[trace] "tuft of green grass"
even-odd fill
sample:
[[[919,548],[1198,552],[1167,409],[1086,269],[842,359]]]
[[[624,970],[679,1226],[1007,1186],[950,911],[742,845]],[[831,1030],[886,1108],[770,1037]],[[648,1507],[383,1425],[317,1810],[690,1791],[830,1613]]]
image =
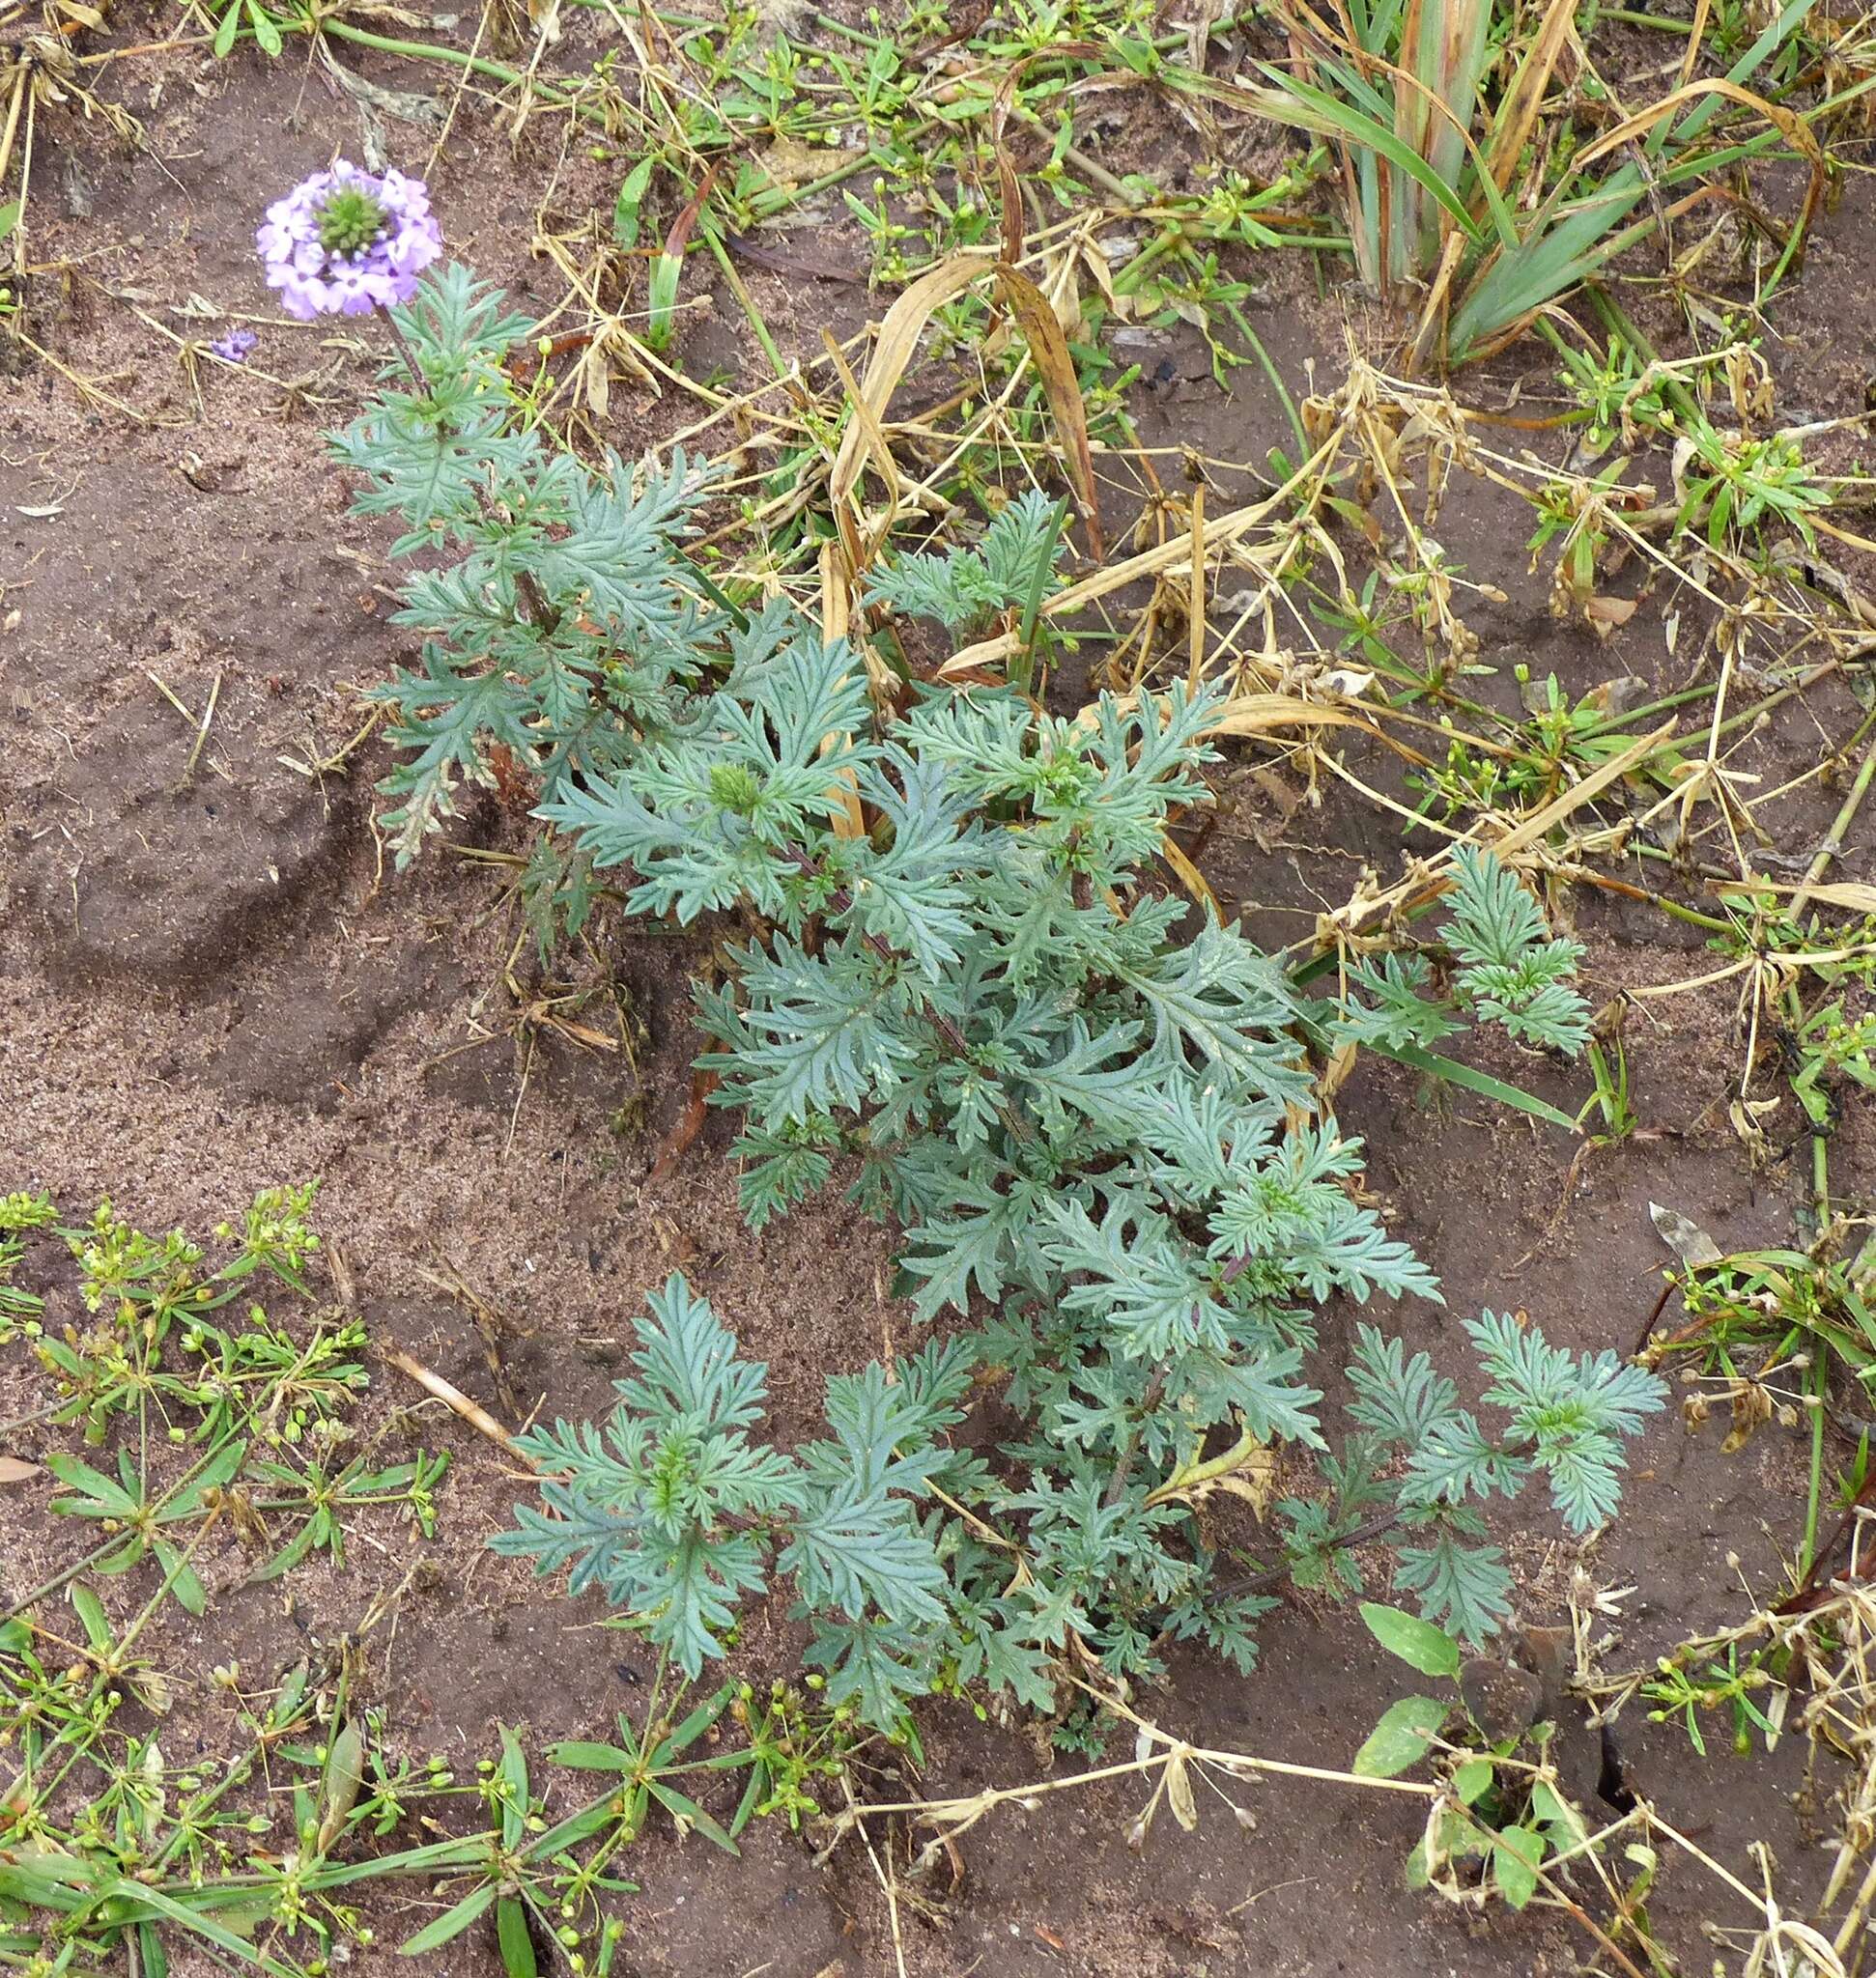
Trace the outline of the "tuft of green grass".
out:
[[[1330,142],[1341,165],[1350,233],[1361,276],[1385,297],[1421,299],[1412,361],[1469,362],[1506,345],[1560,297],[1602,272],[1656,227],[1709,201],[1718,175],[1758,156],[1793,151],[1811,168],[1810,191],[1779,259],[1778,275],[1796,255],[1824,190],[1824,155],[1805,125],[1751,92],[1749,85],[1791,41],[1816,0],[1791,0],[1719,78],[1689,81],[1570,152],[1568,164],[1535,202],[1511,196],[1534,148],[1540,155],[1546,102],[1556,65],[1571,42],[1575,0],[1549,0],[1522,48],[1496,54],[1509,76],[1495,97],[1488,87],[1495,18],[1492,0],[1359,0],[1339,32],[1302,7],[1280,8],[1299,54],[1292,71],[1266,64],[1270,87],[1246,93],[1267,114]],[[1767,127],[1749,135],[1720,128],[1729,109],[1745,109]],[[1631,218],[1646,200],[1661,205],[1638,220]]]

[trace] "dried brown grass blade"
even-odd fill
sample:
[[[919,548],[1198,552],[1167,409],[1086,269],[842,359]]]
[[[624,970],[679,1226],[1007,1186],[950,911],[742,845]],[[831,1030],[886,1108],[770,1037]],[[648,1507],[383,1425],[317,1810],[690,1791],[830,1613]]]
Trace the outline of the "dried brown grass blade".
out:
[[[867,567],[879,543],[889,536],[900,504],[901,483],[890,445],[861,384],[855,379],[843,353],[829,329],[822,328],[823,343],[830,359],[848,395],[853,410],[854,423],[848,433],[858,432],[886,488],[887,503],[885,516],[871,543],[862,540],[851,489],[834,489],[834,507],[852,565],[856,570]],[[852,482],[857,488],[858,468]]]
[[[1704,36],[1711,10],[1711,0],[1696,0],[1693,15],[1681,67],[1679,84],[1684,87],[1691,78],[1701,51],[1705,44]]]
[[[1767,119],[1806,160],[1812,174],[1797,227],[1800,236],[1806,234],[1825,194],[1828,174],[1825,155],[1807,124],[1796,113],[1724,78],[1716,77],[1684,84],[1642,111],[1633,114],[1592,143],[1573,161],[1573,169],[1580,173],[1601,158],[1640,138],[1664,118],[1701,97],[1719,95]]]
[[[1215,894],[1200,870],[1184,851],[1177,844],[1170,832],[1162,830],[1160,843],[1160,855],[1192,900],[1208,911],[1222,924],[1225,917]]]
[[[1188,646],[1187,687],[1191,691],[1196,691],[1203,673],[1207,621],[1206,585],[1206,558],[1204,539],[1205,486],[1202,481],[1194,486],[1191,497],[1191,535],[1192,554],[1188,584],[1187,617]]]
[[[879,432],[888,403],[917,352],[919,340],[935,310],[990,270],[996,265],[985,256],[958,254],[948,259],[909,285],[891,306],[881,324],[879,336],[855,397],[856,409],[864,408],[874,432]],[[842,437],[830,476],[830,491],[837,509],[844,506],[856,490],[869,444],[867,428],[857,415]]]
[[[674,218],[664,242],[663,251],[669,256],[682,257],[720,170],[719,164],[712,163],[692,197]]]
[[[1756,879],[1752,881],[1727,881],[1714,884],[1713,890],[1724,894],[1749,894],[1769,891],[1783,894],[1802,894],[1808,901],[1856,913],[1876,915],[1876,885],[1849,882],[1826,883],[1801,887]]]
[[[1676,735],[1676,723],[1669,720],[1550,802],[1492,844],[1492,849],[1504,858],[1541,840],[1551,829],[1640,765]]]
[[[849,636],[851,625],[851,574],[842,541],[833,540],[823,543],[820,557],[823,642],[830,644]],[[838,774],[833,788],[843,806],[831,822],[836,835],[854,840],[866,834],[864,815],[857,791],[857,778],[850,769]],[[820,745],[824,754],[849,738],[831,732]],[[869,678],[872,670],[869,655]]]
[[[1005,264],[1013,265],[1022,259],[1025,238],[1025,218],[1019,180],[1008,151],[999,135],[996,141],[996,160],[999,180],[1002,257]]]
[[[1100,560],[1105,554],[1085,410],[1075,368],[1061,324],[1040,289],[1026,275],[1005,262],[996,268],[998,286],[1025,337],[1062,442],[1067,475],[1076,496],[1094,558]]]
[[[1066,617],[1097,600],[1191,559],[1190,530],[1182,530],[1136,555],[1104,565],[1046,600],[1041,608],[1046,617]],[[1340,427],[1331,430],[1313,453],[1277,491],[1258,501],[1205,520],[1202,532],[1207,553],[1238,538],[1279,513],[1287,514],[1299,491],[1309,488],[1342,446]],[[1015,635],[1006,632],[962,649],[938,669],[938,677],[948,679],[980,669],[995,674],[1015,645]]]
[[[1551,0],[1537,34],[1521,62],[1498,111],[1486,151],[1486,160],[1495,184],[1502,190],[1507,187],[1534,127],[1554,67],[1571,39],[1577,0]],[[1700,0],[1703,9],[1710,0]]]
[[[1372,725],[1348,710],[1331,705],[1309,702],[1297,696],[1278,693],[1239,695],[1227,703],[1206,729],[1206,733],[1240,738],[1265,735],[1295,727],[1342,725],[1368,728]]]

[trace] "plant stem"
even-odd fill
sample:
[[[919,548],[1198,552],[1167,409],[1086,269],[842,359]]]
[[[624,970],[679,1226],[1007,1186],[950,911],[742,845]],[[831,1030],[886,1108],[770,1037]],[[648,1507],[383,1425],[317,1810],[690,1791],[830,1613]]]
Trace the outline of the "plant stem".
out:
[[[1136,1419],[1129,1427],[1117,1458],[1116,1465],[1103,1497],[1103,1508],[1113,1509],[1123,1493],[1138,1454],[1141,1423],[1155,1411],[1163,1395],[1171,1361],[1163,1360],[1157,1366],[1143,1396]]]
[[[1026,695],[1031,695],[1035,679],[1034,641],[1042,598],[1054,567],[1055,554],[1069,507],[1066,496],[1056,502],[1045,537],[1039,549],[1024,607],[1017,644],[1017,651],[1009,669],[1009,683]]]
[[[1796,921],[1811,892],[1819,886],[1832,861],[1842,853],[1848,833],[1876,774],[1876,737],[1873,737],[1862,758],[1855,778],[1825,838],[1818,847],[1803,883],[1788,903],[1787,911]],[[1862,724],[1866,729],[1876,718],[1872,717]]]
[[[431,396],[431,384],[423,372],[412,349],[389,308],[381,301],[373,305],[388,334],[399,357],[410,374],[419,397],[427,399]]]
[[[1801,1584],[1807,1578],[1815,1556],[1821,1492],[1829,1351],[1822,1339],[1813,1334],[1813,1351],[1810,1467],[1805,1529],[1799,1563]]]
[[[407,58],[445,62],[512,87],[531,81],[521,71],[486,58],[433,43],[393,39],[355,26],[330,14],[302,23],[306,32],[327,34],[345,41]],[[567,107],[587,121],[604,126],[605,118],[552,87],[532,79],[530,86],[554,107]]]
[[[1284,1561],[1275,1566],[1207,1590],[1205,1597],[1208,1606],[1217,1607],[1236,1599],[1270,1591],[1281,1585],[1293,1572],[1295,1563],[1294,1556],[1287,1556]],[[1332,1541],[1334,1550],[1345,1550],[1384,1536],[1402,1521],[1405,1512],[1398,1507],[1373,1514],[1346,1535]],[[1153,1646],[1158,1647],[1165,1638],[1164,1633]]]

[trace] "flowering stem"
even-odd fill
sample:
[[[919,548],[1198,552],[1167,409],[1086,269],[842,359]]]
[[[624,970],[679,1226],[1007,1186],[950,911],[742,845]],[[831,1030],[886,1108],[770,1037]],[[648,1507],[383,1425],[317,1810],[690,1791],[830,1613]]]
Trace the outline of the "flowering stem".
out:
[[[382,302],[375,302],[374,307],[389,334],[399,356],[412,376],[419,395],[427,398],[430,394],[429,383],[408,340],[397,324],[389,308]]]

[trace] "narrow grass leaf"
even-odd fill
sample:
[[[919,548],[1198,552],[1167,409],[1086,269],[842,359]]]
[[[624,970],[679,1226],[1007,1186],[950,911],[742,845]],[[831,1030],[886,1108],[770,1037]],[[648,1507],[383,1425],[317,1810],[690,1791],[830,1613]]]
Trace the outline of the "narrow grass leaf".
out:
[[[538,1978],[538,1964],[524,1904],[517,1897],[501,1897],[496,1906],[497,1943],[506,1978]]]
[[[1481,1071],[1409,1044],[1391,1047],[1373,1042],[1368,1047],[1413,1069],[1517,1109],[1575,1135],[1578,1128],[1576,1118],[1533,1094]]]
[[[399,1946],[399,1955],[419,1956],[450,1942],[483,1915],[496,1901],[497,1891],[495,1884],[486,1883],[471,1892]]]

